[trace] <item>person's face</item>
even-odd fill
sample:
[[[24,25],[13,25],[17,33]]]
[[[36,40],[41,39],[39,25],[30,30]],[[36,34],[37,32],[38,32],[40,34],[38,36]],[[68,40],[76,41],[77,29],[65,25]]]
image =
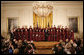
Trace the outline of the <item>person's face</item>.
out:
[[[27,42],[27,40],[24,40],[24,42]]]
[[[27,31],[27,29],[24,30]]]
[[[66,39],[66,42],[68,42],[68,39]]]
[[[21,27],[24,28],[24,26]]]
[[[14,43],[16,40],[17,39],[13,39]]]
[[[27,43],[30,43],[30,41],[27,41]]]
[[[15,44],[19,43],[17,42],[19,41],[15,41]]]
[[[58,30],[57,31],[58,33]]]

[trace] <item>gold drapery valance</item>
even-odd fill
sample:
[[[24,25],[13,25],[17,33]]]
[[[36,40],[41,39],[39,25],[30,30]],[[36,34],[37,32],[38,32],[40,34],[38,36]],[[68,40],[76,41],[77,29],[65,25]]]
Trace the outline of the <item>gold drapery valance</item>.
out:
[[[42,28],[51,27],[53,22],[53,13],[51,12],[47,17],[43,18],[38,16],[33,12],[33,27],[37,27],[37,26]]]

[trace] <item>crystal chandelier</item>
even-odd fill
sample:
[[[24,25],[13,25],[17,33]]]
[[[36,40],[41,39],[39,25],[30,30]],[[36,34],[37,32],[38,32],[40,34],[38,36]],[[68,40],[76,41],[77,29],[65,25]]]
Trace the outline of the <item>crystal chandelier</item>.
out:
[[[53,3],[49,1],[36,1],[38,2],[34,2],[33,5],[33,10],[37,15],[41,17],[45,17],[49,15],[53,10]]]

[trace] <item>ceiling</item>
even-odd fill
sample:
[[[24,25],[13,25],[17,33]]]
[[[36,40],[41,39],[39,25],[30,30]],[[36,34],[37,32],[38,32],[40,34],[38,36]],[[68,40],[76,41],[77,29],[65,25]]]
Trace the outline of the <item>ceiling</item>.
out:
[[[10,5],[15,4],[27,4],[32,5],[33,2],[36,2],[34,1],[1,1],[1,4],[12,4]],[[76,4],[79,5],[77,4],[82,5],[83,3],[83,1],[52,1],[54,5],[59,4],[70,4],[68,5],[72,4]],[[50,2],[51,2],[51,1],[50,0]]]

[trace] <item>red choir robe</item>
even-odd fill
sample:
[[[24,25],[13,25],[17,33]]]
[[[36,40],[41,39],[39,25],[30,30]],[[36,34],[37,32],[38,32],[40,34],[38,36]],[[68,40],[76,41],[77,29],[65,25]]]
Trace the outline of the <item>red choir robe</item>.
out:
[[[17,34],[18,32],[18,40],[22,39],[21,38],[21,32],[18,30]]]
[[[71,39],[74,40],[74,32],[71,32]]]
[[[34,32],[32,32],[32,36],[31,40],[35,41],[34,40]]]
[[[54,40],[53,35],[53,31],[51,31],[51,41],[53,41]]]
[[[56,41],[56,34],[54,29],[53,34],[54,41]]]
[[[36,37],[34,36],[36,35],[35,31],[35,29],[33,32],[33,36],[32,37],[34,42]]]
[[[66,31],[66,39],[69,39],[69,31]]]
[[[61,33],[62,32],[58,31],[58,42],[61,38]]]
[[[66,34],[68,28],[65,28],[64,30]]]
[[[69,33],[68,35],[68,39],[70,42],[71,36],[71,32],[67,32]]]
[[[52,32],[48,31],[48,41],[51,41],[51,33]]]
[[[62,40],[65,41],[65,33],[63,29],[62,36]]]
[[[43,36],[41,36],[41,40],[45,40],[45,33],[43,31],[41,35]]]
[[[41,37],[41,30],[39,33],[38,40],[41,41],[42,40]]]
[[[39,32],[36,32],[36,41],[39,41]]]
[[[24,33],[22,29],[21,34],[21,40],[24,41]]]
[[[60,35],[59,40],[62,40],[62,32],[60,30],[59,35]]]
[[[24,36],[25,34],[25,39],[29,40],[28,39],[28,35],[29,35],[28,31],[25,31],[25,32]]]
[[[29,31],[30,41],[32,40],[32,32],[33,34],[32,29],[33,28],[29,28]]]
[[[35,36],[34,34],[35,38],[34,38],[36,42],[37,38],[37,35],[36,37],[37,32],[35,30]]]
[[[57,30],[56,35],[56,41],[59,41],[59,32]]]

